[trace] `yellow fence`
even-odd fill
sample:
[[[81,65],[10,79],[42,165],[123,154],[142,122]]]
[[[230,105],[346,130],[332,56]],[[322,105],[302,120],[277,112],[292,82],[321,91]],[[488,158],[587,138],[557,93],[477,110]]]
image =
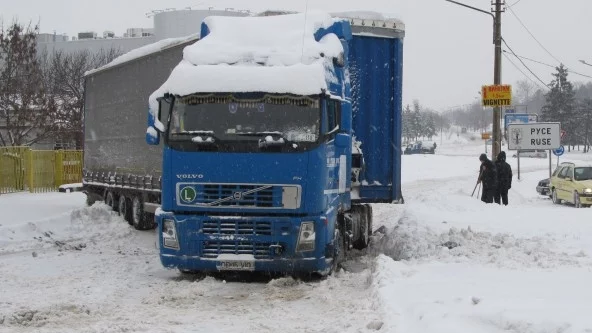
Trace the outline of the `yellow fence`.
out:
[[[0,193],[7,193],[23,191],[38,192],[47,192],[56,191],[60,185],[72,183],[80,183],[82,180],[82,151],[74,150],[32,150],[27,147],[2,147],[0,150]]]

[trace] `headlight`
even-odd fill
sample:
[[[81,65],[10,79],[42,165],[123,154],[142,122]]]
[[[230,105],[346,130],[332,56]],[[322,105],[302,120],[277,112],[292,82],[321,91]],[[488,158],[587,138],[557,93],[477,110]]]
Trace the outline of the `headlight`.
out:
[[[177,234],[175,225],[175,221],[170,219],[166,219],[163,221],[162,234],[163,242],[163,246],[166,248],[179,249],[179,243],[177,238]]]
[[[300,230],[296,250],[297,252],[312,251],[315,249],[315,239],[316,237],[314,227],[314,222],[301,222]]]
[[[588,188],[587,188],[583,190],[583,192],[588,194],[592,193],[592,189]]]

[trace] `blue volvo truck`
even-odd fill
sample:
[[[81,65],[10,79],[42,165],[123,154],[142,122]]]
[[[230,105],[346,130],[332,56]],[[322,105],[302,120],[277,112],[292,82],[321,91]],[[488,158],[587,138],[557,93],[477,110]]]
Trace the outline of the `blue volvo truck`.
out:
[[[308,273],[329,274],[334,271],[350,249],[362,249],[368,246],[373,229],[371,203],[401,203],[401,122],[404,25],[398,20],[351,14],[322,15],[317,13],[243,18],[208,18],[202,23],[201,39],[185,48],[183,59],[172,72],[167,81],[151,95],[146,140],[151,145],[162,145],[162,169],[160,205],[155,214],[161,263],[166,267],[188,272],[249,271],[293,274]],[[257,33],[276,35],[258,38]]]

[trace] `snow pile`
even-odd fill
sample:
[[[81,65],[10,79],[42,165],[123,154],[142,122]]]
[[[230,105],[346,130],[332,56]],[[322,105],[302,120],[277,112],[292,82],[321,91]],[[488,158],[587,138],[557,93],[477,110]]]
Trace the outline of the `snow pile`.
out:
[[[157,109],[156,99],[167,93],[182,95],[203,92],[253,92],[290,93],[300,95],[309,95],[318,94],[327,87],[326,81],[332,77],[325,77],[325,67],[332,68],[332,60],[343,52],[343,47],[335,34],[328,34],[316,42],[314,35],[319,29],[329,28],[338,21],[327,14],[318,12],[310,12],[306,14],[297,14],[263,17],[208,17],[204,21],[209,30],[209,34],[197,42],[185,48],[183,60],[172,72],[168,80],[150,96],[150,109]]]
[[[475,232],[472,227],[458,229],[453,227],[443,232],[436,232],[429,227],[418,223],[418,219],[409,212],[405,212],[398,222],[397,226],[382,237],[375,237],[373,251],[390,257],[398,261],[402,260],[420,263],[434,261],[452,263],[476,263],[484,265],[493,265],[500,268],[514,269],[533,268],[555,268],[559,266],[583,266],[592,267],[592,263],[586,253],[582,251],[570,254],[556,248],[554,240],[548,237],[539,236],[530,238],[521,238],[508,233]]]
[[[170,38],[161,40],[154,43],[143,46],[132,50],[116,58],[109,63],[103,66],[86,72],[85,76],[91,75],[97,72],[108,69],[133,60],[140,58],[165,49],[187,42],[198,39],[200,35],[192,35],[176,38]]]
[[[97,203],[91,207],[84,206],[84,195],[80,193],[64,194],[53,193],[48,195],[62,200],[61,204],[56,207],[45,207],[41,205],[37,209],[43,211],[47,211],[49,215],[45,219],[33,220],[19,223],[15,222],[23,219],[15,215],[12,220],[6,219],[12,223],[5,225],[0,225],[0,255],[25,251],[34,251],[34,257],[39,251],[57,247],[60,251],[75,250],[81,250],[94,243],[101,240],[114,240],[128,238],[132,236],[133,231],[125,221],[103,203]],[[51,212],[69,204],[73,207],[84,207],[75,209],[71,212],[53,214]],[[16,198],[27,195],[35,197],[37,195],[23,194],[10,195]],[[24,213],[25,221],[28,214]]]

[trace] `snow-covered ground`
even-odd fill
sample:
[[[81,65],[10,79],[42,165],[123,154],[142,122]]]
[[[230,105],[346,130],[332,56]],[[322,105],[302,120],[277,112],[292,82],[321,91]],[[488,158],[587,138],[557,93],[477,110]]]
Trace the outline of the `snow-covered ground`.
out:
[[[548,176],[548,159],[521,159],[521,181],[515,180],[510,191],[510,206],[485,205],[470,196],[476,182],[479,154],[485,149],[481,141],[454,134],[439,140],[437,154],[403,156],[403,181],[404,205],[375,205],[375,229],[384,226],[385,234],[377,233],[369,250],[345,263],[346,270],[320,281],[298,281],[291,278],[262,279],[246,282],[187,276],[162,268],[158,260],[154,232],[137,232],[102,203],[87,208],[82,193],[12,194],[0,195],[0,332],[396,332],[592,332],[592,258],[592,210],[555,205],[535,192],[536,182]],[[592,160],[592,156],[576,152],[567,155],[563,160]],[[516,175],[516,159],[509,158]]]

